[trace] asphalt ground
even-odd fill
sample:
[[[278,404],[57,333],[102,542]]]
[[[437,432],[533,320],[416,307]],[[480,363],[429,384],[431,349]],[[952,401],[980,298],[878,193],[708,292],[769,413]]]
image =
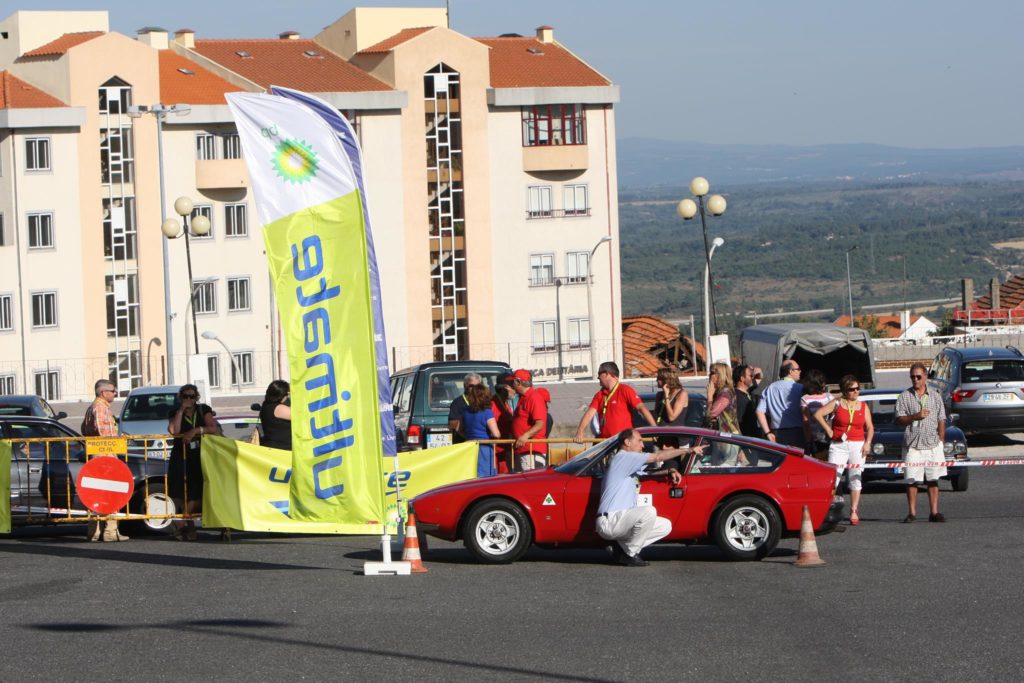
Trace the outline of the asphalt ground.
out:
[[[430,573],[407,577],[363,577],[362,562],[379,557],[376,538],[242,535],[225,544],[212,532],[201,531],[199,543],[179,543],[165,537],[136,538],[121,544],[91,544],[81,540],[80,529],[21,530],[0,542],[3,572],[0,680],[316,680],[355,677],[360,680],[421,681],[476,679],[574,681],[751,680],[786,681],[850,680],[1019,681],[1024,667],[1020,613],[1024,589],[1024,467],[974,468],[969,492],[952,493],[944,482],[941,503],[949,522],[902,524],[906,501],[899,486],[871,490],[862,501],[862,525],[816,539],[826,566],[812,569],[793,568],[798,542],[789,538],[764,562],[730,563],[715,548],[668,545],[648,549],[649,568],[612,566],[601,549],[532,549],[523,561],[507,566],[476,565],[461,545],[432,540],[424,558]]]

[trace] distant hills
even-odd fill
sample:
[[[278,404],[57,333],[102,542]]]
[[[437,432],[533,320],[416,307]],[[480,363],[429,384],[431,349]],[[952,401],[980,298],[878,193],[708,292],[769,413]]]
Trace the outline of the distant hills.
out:
[[[960,149],[913,149],[870,144],[799,146],[773,145],[723,145],[638,138],[618,139],[618,175],[621,190],[648,189],[658,186],[685,186],[696,174],[708,177],[714,187],[774,183],[800,184],[822,182],[849,182],[853,184],[883,182],[970,182],[990,180],[1024,180],[1024,146]]]

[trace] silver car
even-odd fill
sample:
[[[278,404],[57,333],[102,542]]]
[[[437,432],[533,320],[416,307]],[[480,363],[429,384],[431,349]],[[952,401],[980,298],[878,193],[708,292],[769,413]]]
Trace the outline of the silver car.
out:
[[[941,393],[947,412],[966,434],[1024,432],[1024,353],[1012,346],[1004,347],[944,348],[936,358],[928,374],[930,386]]]

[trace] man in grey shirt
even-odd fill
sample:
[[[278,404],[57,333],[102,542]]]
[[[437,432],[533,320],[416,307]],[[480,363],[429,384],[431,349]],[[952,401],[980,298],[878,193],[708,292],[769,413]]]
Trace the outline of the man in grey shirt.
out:
[[[605,470],[596,523],[596,532],[603,538],[611,542],[610,548],[616,561],[625,566],[645,566],[649,564],[639,557],[640,550],[666,536],[671,530],[671,520],[658,516],[654,508],[650,506],[639,506],[638,496],[639,486],[637,476],[646,464],[668,460],[689,452],[689,448],[664,449],[648,453],[643,452],[643,438],[636,429],[626,429],[618,435],[618,449],[610,458]],[[670,474],[674,484],[680,480],[679,470],[671,469]]]
[[[896,422],[905,427],[903,448],[906,464],[906,477],[910,482],[907,489],[908,511],[903,523],[913,523],[916,519],[917,482],[924,481],[927,486],[930,511],[929,522],[945,522],[945,516],[938,511],[939,490],[937,480],[947,474],[944,464],[936,467],[935,463],[944,463],[945,411],[941,395],[928,388],[926,368],[921,364],[916,362],[910,369],[911,387],[900,394],[896,403]]]

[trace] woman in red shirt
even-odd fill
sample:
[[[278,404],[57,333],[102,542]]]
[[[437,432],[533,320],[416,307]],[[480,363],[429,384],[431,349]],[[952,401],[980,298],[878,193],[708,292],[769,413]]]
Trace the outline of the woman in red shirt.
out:
[[[840,380],[841,396],[830,401],[815,413],[815,418],[831,441],[827,461],[837,466],[836,483],[837,489],[845,465],[850,464],[849,485],[851,495],[851,525],[859,525],[859,505],[862,486],[862,467],[870,451],[874,431],[870,411],[865,403],[858,400],[860,388],[860,383],[854,375],[846,375]],[[825,420],[832,414],[831,425]]]

